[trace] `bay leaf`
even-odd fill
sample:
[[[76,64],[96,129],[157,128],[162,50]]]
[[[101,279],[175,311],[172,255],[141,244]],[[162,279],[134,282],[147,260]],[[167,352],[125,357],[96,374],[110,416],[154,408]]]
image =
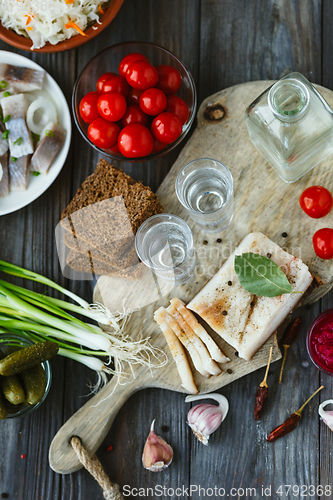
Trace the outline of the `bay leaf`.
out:
[[[245,290],[255,295],[269,297],[274,297],[282,294],[291,293],[293,290],[287,278],[287,277],[277,264],[268,258],[251,252],[247,252],[239,256],[235,256],[235,271],[241,284]]]

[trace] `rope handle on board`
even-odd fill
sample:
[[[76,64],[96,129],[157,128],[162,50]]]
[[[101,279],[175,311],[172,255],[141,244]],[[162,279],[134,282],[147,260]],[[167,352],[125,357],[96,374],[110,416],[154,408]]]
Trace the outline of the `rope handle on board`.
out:
[[[125,500],[120,490],[119,485],[111,482],[109,478],[106,474],[101,463],[95,455],[90,458],[87,452],[83,446],[81,441],[79,437],[75,436],[70,438],[70,443],[74,450],[80,462],[89,473],[90,473],[103,489],[103,493],[105,500]]]

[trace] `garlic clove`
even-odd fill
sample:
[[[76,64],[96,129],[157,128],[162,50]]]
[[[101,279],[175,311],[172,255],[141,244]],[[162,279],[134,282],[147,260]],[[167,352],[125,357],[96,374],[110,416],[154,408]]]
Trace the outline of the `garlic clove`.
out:
[[[333,404],[333,399],[329,400],[327,400],[320,404],[318,410],[318,412],[320,416],[326,425],[333,431],[333,410],[324,411],[324,408],[329,404]]]
[[[155,420],[151,423],[151,429],[145,444],[142,457],[143,466],[148,470],[153,472],[157,472],[161,471],[165,469],[171,464],[173,456],[173,451],[171,447],[160,437],[155,434],[154,430],[154,426]]]
[[[200,404],[193,407],[188,411],[187,422],[197,439],[205,445],[208,445],[209,437],[221,424],[227,415],[229,408],[228,400],[222,395],[215,393],[217,394],[208,394],[196,396],[187,396],[184,402],[189,402],[204,399],[213,399],[219,403],[218,406],[210,404]]]

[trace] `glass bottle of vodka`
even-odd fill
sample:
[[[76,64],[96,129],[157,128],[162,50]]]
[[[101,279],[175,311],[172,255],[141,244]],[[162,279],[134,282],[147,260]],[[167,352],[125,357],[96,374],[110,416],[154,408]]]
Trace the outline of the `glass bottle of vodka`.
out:
[[[299,73],[294,72],[281,79],[255,99],[247,109],[245,114],[248,131],[252,142],[285,182],[294,182],[328,156],[333,153],[333,111],[321,95],[307,79]]]

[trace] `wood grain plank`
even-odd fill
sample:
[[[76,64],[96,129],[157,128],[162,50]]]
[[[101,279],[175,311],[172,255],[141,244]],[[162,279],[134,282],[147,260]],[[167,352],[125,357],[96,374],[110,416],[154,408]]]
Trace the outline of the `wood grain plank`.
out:
[[[272,444],[266,443],[265,439],[268,433],[298,407],[319,384],[318,371],[309,363],[305,345],[305,333],[310,322],[319,313],[320,303],[294,312],[303,318],[302,332],[295,344],[289,349],[283,384],[278,385],[279,362],[272,365],[268,379],[269,391],[267,406],[260,422],[256,423],[253,417],[254,394],[263,377],[264,370],[251,374],[243,381],[236,382],[220,391],[230,400],[230,413],[225,421],[212,437],[209,452],[192,436],[191,471],[191,482],[207,487],[217,482],[229,492],[232,487],[257,488],[259,498],[278,498],[274,492],[280,484],[319,484],[318,464],[319,460],[319,440],[316,410],[319,399],[304,413],[300,427],[292,434]],[[321,83],[321,1],[286,1],[218,2],[203,0],[201,9],[200,92],[201,99],[218,90],[244,81],[269,78],[276,79],[292,71],[299,71],[316,83]],[[260,495],[261,485],[272,488],[272,495]],[[240,498],[254,498],[245,492]],[[322,452],[323,460],[327,459],[327,452]],[[288,224],[292,221],[287,215]],[[214,48],[214,57],[210,56]]]
[[[156,43],[173,52],[189,68],[196,82],[198,73],[198,61],[199,41],[197,32],[193,30],[193,26],[199,26],[199,0],[184,0],[180,3],[176,0],[157,2],[153,0],[141,0],[139,8],[136,0],[127,0],[114,21],[101,35],[85,46],[83,51],[78,51],[78,75],[91,58],[103,49],[114,44],[127,41],[144,41]],[[113,161],[113,165],[123,170],[134,178],[148,185],[155,191],[160,184],[183,147],[186,140],[165,157],[152,161],[131,163],[124,161]],[[76,179],[77,188],[88,174],[92,172],[100,156],[98,153],[89,148],[91,155],[86,156],[87,149],[83,148],[82,153],[77,160],[82,168]],[[80,136],[82,146],[83,140]]]
[[[5,452],[1,461],[0,474],[0,493],[8,493],[10,498],[24,499],[28,491],[32,498],[49,498],[60,499],[61,491],[61,477],[50,473],[48,462],[48,449],[52,438],[62,422],[63,397],[65,386],[65,363],[63,359],[58,358],[52,362],[53,374],[53,383],[48,397],[42,407],[30,416],[1,423],[0,430],[1,449]],[[54,231],[61,209],[70,195],[70,184],[67,179],[72,157],[72,149],[61,173],[51,187],[38,199],[28,206],[14,213],[1,217],[0,226],[1,243],[0,248],[1,259],[32,269],[64,285],[66,284],[60,273],[54,235]],[[43,67],[59,82],[69,103],[75,76],[75,53],[71,52],[61,55],[40,55],[15,50],[1,41],[0,49],[19,53],[34,60]],[[42,287],[29,282],[19,283],[35,291],[42,291]],[[66,78],[61,77],[65,72]],[[21,459],[21,455],[27,456]]]
[[[204,448],[191,437],[185,423],[187,408],[182,395],[152,390],[136,394],[124,406],[98,454],[111,477],[120,483],[141,486],[157,484],[159,477],[143,470],[140,461],[144,441],[146,437],[147,415],[170,427],[168,431],[159,432],[175,449],[175,462],[163,475],[162,481],[171,486],[191,482],[207,486],[215,482],[219,485],[248,486],[262,482],[266,485],[307,480],[330,484],[333,470],[331,457],[332,433],[317,418],[317,399],[294,434],[269,449],[264,440],[267,431],[284,419],[288,410],[293,410],[317,385],[318,373],[313,366],[304,367],[299,363],[307,359],[303,333],[288,354],[287,371],[290,377],[281,388],[274,385],[278,375],[278,366],[272,366],[269,380],[271,391],[266,416],[260,424],[254,424],[248,415],[252,415],[253,393],[263,376],[263,370],[223,389],[231,404],[230,415],[212,438],[209,448]],[[317,83],[333,88],[331,66],[332,40],[330,22],[332,10],[329,0],[323,0],[323,45],[324,55],[323,78],[321,83],[321,0],[238,1],[188,0],[177,1],[127,0],[119,14],[107,31],[78,51],[55,56],[32,55],[33,59],[47,68],[65,90],[66,98],[70,97],[73,75],[100,49],[123,40],[150,40],[164,45],[180,57],[193,73],[199,92],[199,101],[214,92],[234,84],[261,78],[277,78],[290,70],[298,70]],[[4,451],[0,460],[0,493],[7,491],[11,498],[24,499],[23,491],[31,492],[31,498],[49,498],[53,500],[85,500],[92,497],[103,498],[97,485],[85,471],[61,478],[51,471],[47,464],[47,445],[64,419],[83,403],[71,386],[78,383],[78,392],[85,395],[87,372],[73,362],[66,363],[67,372],[58,358],[53,364],[55,380],[49,398],[38,412],[20,421],[2,422],[0,426],[0,449]],[[76,132],[70,158],[54,185],[30,207],[0,219],[0,237],[6,244],[0,243],[0,257],[44,273],[89,299],[92,293],[92,283],[70,283],[60,274],[53,237],[53,230],[61,211],[87,175],[92,172],[98,158]],[[180,149],[151,165],[120,163],[126,172],[156,189],[176,158]],[[303,311],[304,325],[309,324],[319,312],[319,303]],[[327,388],[321,395],[322,400],[332,396],[332,378],[321,378]],[[15,441],[20,431],[31,440],[26,460],[18,458],[25,450],[26,438]],[[318,436],[313,425],[317,422],[320,430],[320,478],[315,470],[318,459]],[[332,292],[322,302],[322,311],[331,306]],[[63,386],[66,382],[67,395],[65,411],[62,416]],[[20,52],[1,42],[0,49]],[[240,414],[244,416],[241,429],[237,423]],[[107,452],[105,448],[109,444],[115,445],[112,452]],[[38,441],[35,425],[43,438]],[[34,445],[35,440],[41,447],[41,451]],[[80,62],[75,66],[76,53]]]
[[[322,83],[329,88],[333,89],[332,62],[333,38],[331,32],[330,20],[333,14],[333,6],[331,2],[323,0],[322,19],[322,38],[323,42],[322,49]],[[319,421],[320,443],[320,454],[319,469],[320,479],[319,484],[328,485],[332,485],[333,465],[333,459],[330,452],[333,442],[333,432],[321,421]],[[321,375],[321,382],[325,387],[320,396],[320,403],[333,397],[333,378],[323,373]],[[331,292],[321,300],[321,312],[331,308],[332,304],[333,292]]]
[[[191,26],[199,24],[199,1],[187,0],[180,3],[176,0],[159,2],[148,0],[140,1],[140,8],[135,0],[127,0],[116,18],[107,30],[77,53],[77,76],[89,60],[103,48],[121,41],[141,40],[158,43],[172,51],[188,66],[196,79],[198,67],[199,38]],[[129,483],[133,487],[143,486],[152,475],[150,482],[158,483],[159,478],[146,472],[141,465],[142,443],[145,437],[140,430],[148,426],[144,413],[144,409],[151,406],[150,398],[143,393],[131,398],[124,406],[105,442],[114,444],[113,461],[109,467],[109,456],[103,444],[98,454],[110,476],[121,484]],[[137,180],[141,180],[155,190],[165,176],[181,150],[182,144],[176,150],[159,160],[144,163],[112,162],[115,166],[120,168]],[[87,175],[92,173],[100,156],[85,141],[76,130],[74,136],[75,161],[71,170],[72,197]],[[82,500],[89,499],[99,488],[84,470],[79,472],[62,478],[62,489],[61,500],[75,500],[78,494]],[[65,398],[66,417],[70,415],[83,404],[82,399],[77,399],[77,393],[85,394],[84,382],[80,383],[78,388],[68,386]],[[178,466],[165,472],[172,477],[172,483],[182,481],[188,484],[188,472],[189,466],[184,459]],[[76,292],[87,298],[91,297],[93,283],[86,282],[86,284],[70,283]],[[179,438],[179,425],[176,421],[170,428],[170,441],[177,442]],[[154,391],[154,406],[159,404],[162,409],[165,399],[165,394]],[[138,401],[138,412],[133,413],[132,400]],[[80,367],[70,368],[77,374],[81,373]],[[174,405],[175,397],[170,395],[170,405]],[[187,450],[182,447],[181,452],[184,457]],[[183,432],[187,432],[184,421],[182,425]],[[131,439],[127,438],[126,433],[130,433]],[[135,450],[135,458],[133,458],[133,445]],[[164,21],[156,23],[156,19]],[[165,410],[164,415],[169,414]],[[162,499],[168,498],[162,495]],[[68,204],[69,198],[64,205]]]
[[[321,84],[321,0],[269,0],[241,1],[225,0],[219,3],[215,0],[202,0],[201,9],[200,83],[199,102],[209,95],[227,87],[246,81],[268,79],[277,79],[292,71],[299,71],[312,81]]]

